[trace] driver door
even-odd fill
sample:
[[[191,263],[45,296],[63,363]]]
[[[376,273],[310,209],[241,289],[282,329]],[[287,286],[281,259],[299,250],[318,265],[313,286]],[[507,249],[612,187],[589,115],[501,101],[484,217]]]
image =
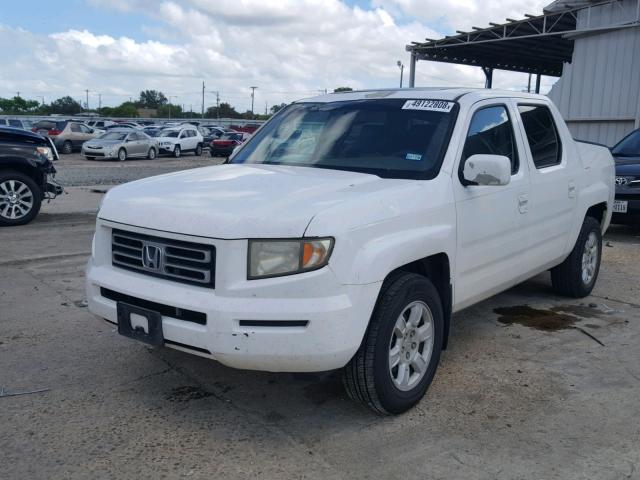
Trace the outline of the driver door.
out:
[[[530,183],[529,171],[521,139],[514,128],[513,119],[518,118],[510,101],[498,102],[491,100],[477,103],[469,116],[465,141],[458,153],[458,170],[453,179],[457,218],[457,245],[455,295],[456,311],[507,288],[527,269],[524,255],[528,242],[522,227],[527,218]],[[509,184],[500,186],[465,185],[462,172],[466,159],[475,154],[505,155],[511,160],[512,172]]]

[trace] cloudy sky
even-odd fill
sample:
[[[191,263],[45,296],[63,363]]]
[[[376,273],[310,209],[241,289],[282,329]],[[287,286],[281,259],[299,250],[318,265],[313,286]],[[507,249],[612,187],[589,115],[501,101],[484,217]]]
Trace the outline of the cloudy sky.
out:
[[[539,14],[550,0],[156,0],[114,0],[12,1],[4,3],[0,12],[0,97],[12,97],[19,91],[24,98],[52,100],[67,94],[83,102],[88,88],[90,107],[97,107],[100,92],[103,105],[116,105],[137,95],[141,89],[160,89],[175,102],[200,110],[202,80],[206,85],[205,106],[215,105],[215,91],[219,91],[220,98],[242,111],[250,108],[250,86],[256,86],[255,111],[264,111],[265,106],[311,96],[321,90],[344,86],[356,88],[391,87],[399,84],[398,59],[408,65],[407,43],[432,38],[510,18],[523,18],[524,13]],[[455,85],[481,87],[485,79],[478,68],[425,62],[418,62],[416,86]],[[494,87],[525,89],[527,75],[498,71],[494,76]],[[555,79],[547,77],[542,85],[548,88]]]

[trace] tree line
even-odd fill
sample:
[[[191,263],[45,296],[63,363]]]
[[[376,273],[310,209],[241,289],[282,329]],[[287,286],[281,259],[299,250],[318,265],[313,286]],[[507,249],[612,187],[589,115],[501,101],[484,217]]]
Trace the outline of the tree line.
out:
[[[134,101],[126,101],[115,107],[104,107],[88,110],[79,102],[70,96],[64,96],[55,100],[48,104],[42,104],[34,100],[30,100],[17,96],[10,98],[0,98],[0,114],[7,115],[48,115],[52,114],[65,115],[74,115],[84,112],[92,111],[106,117],[128,117],[135,118],[140,116],[139,110],[144,109],[155,110],[155,116],[162,118],[193,118],[200,117],[200,112],[183,111],[182,105],[170,103],[167,98],[161,91],[153,90],[145,90],[140,92],[138,100]],[[273,105],[268,115],[254,114],[249,110],[240,113],[228,103],[223,102],[216,106],[209,107],[204,114],[209,118],[265,119],[285,106],[287,104]]]
[[[126,117],[135,118],[140,116],[139,109],[148,109],[156,111],[155,117],[166,118],[196,118],[200,116],[199,112],[183,111],[182,105],[170,103],[168,99],[161,91],[153,90],[142,90],[137,101],[126,101],[115,107],[104,107],[88,110],[79,102],[70,96],[64,96],[55,100],[48,104],[42,104],[34,100],[28,100],[18,96],[11,98],[0,98],[0,114],[7,115],[48,115],[52,114],[65,115],[75,115],[79,113],[90,111],[106,117]],[[208,118],[266,119],[281,109],[285,107],[286,103],[278,104],[271,106],[267,114],[255,114],[248,110],[244,112],[239,112],[228,103],[223,102],[216,106],[208,107],[204,114]],[[351,87],[338,87],[333,92],[351,91]]]

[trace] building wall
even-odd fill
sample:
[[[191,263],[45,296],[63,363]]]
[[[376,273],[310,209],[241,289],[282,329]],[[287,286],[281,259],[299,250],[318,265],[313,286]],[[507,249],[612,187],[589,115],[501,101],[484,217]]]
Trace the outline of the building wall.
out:
[[[636,23],[635,27],[617,29],[587,34],[576,34],[572,64],[565,64],[562,76],[551,89],[549,96],[558,107],[575,138],[612,145],[633,129],[640,127],[640,28]],[[580,11],[578,18],[578,29],[612,26],[637,20],[639,0],[622,0],[613,3]]]

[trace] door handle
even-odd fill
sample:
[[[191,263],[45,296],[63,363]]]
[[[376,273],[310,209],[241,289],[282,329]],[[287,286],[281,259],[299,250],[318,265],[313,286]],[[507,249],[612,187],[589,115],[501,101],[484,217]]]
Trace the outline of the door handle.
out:
[[[568,184],[568,194],[569,198],[575,198],[577,192],[577,188],[575,183],[574,181],[570,181]]]
[[[518,209],[521,214],[527,213],[528,209],[528,194],[520,194],[518,197]]]

